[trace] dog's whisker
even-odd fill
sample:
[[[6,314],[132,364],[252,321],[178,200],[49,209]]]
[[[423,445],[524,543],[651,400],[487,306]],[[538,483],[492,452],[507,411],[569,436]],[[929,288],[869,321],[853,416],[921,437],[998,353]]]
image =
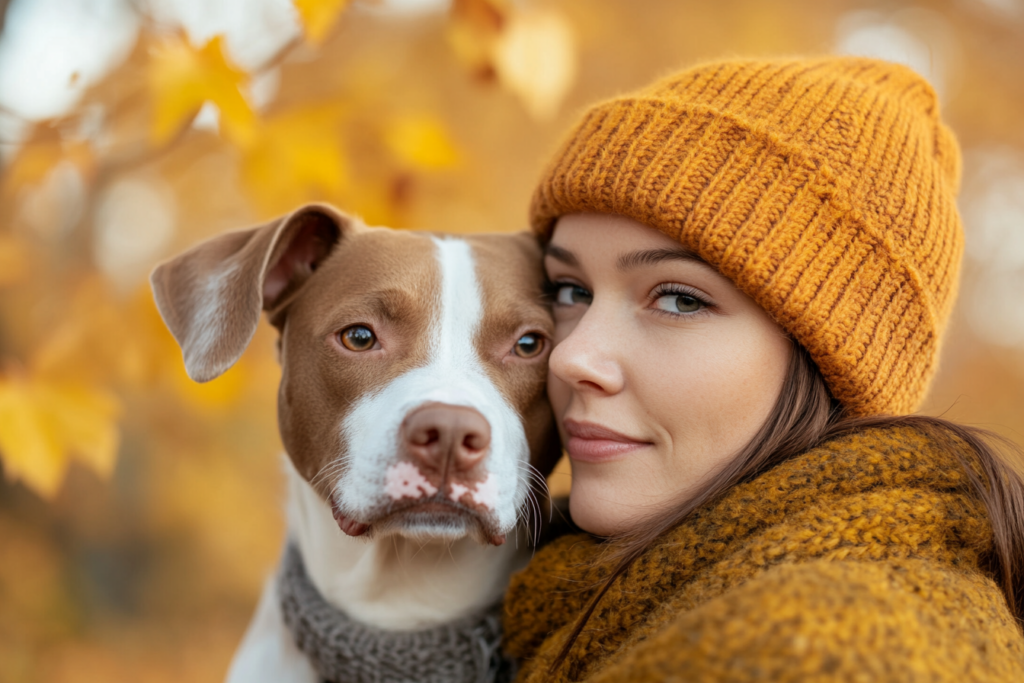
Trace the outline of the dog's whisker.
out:
[[[532,490],[528,490],[524,504],[521,509],[522,513],[523,524],[528,536],[531,545],[536,545],[540,534],[540,509],[538,501],[535,494]]]
[[[346,457],[342,456],[324,465],[310,481],[311,485],[315,487],[324,480],[337,474],[339,470],[345,469],[348,463]]]
[[[425,546],[421,543],[409,559],[409,561],[415,560],[418,555],[422,552]],[[450,545],[445,547],[447,547],[450,554]]]
[[[546,500],[549,513],[549,524],[553,519],[553,511],[554,507],[551,503],[550,491],[546,479],[537,468],[528,462],[521,461],[516,463],[517,467],[527,482],[526,495],[521,509],[517,515],[517,521],[521,521],[533,545],[539,541],[543,517],[543,507],[540,501],[541,496]]]
[[[538,537],[540,536],[543,519],[542,510],[542,506],[540,500],[535,497],[536,514],[537,516],[536,521]],[[538,540],[539,543],[539,537]]]
[[[550,497],[550,492],[546,477],[544,477],[536,467],[529,463],[526,463],[527,472],[533,477],[536,484],[541,489],[545,496]]]
[[[321,468],[316,476],[319,477],[326,472],[330,472],[332,469],[343,466],[345,463],[345,457],[341,457],[332,460],[327,463]],[[314,481],[317,479],[314,477]]]
[[[537,524],[540,527],[543,523],[543,509],[545,505],[549,508],[551,507],[550,500],[545,498],[544,504],[535,494],[534,499],[534,504],[536,512]],[[551,523],[549,519],[547,523]]]
[[[536,499],[533,490],[528,490],[525,501],[524,510],[526,521],[529,528],[528,531],[532,531],[532,526],[535,522],[536,511],[535,507]]]
[[[531,464],[527,463],[528,471],[535,477],[538,487],[542,492],[548,502],[549,514],[548,524],[553,521],[554,507],[550,490],[546,478]]]
[[[516,520],[516,525],[524,530],[527,535],[527,540],[529,543],[529,538],[531,533],[527,503],[525,500],[524,505],[517,511]],[[518,534],[516,535],[517,543],[518,548]]]
[[[332,464],[328,464],[321,468],[316,475],[312,478],[310,482],[312,486],[316,487],[321,481],[329,476],[333,472],[334,468]]]
[[[535,466],[527,462],[516,463],[519,468],[527,477],[529,481],[531,481],[540,488],[546,491],[547,489],[547,484],[546,479]]]

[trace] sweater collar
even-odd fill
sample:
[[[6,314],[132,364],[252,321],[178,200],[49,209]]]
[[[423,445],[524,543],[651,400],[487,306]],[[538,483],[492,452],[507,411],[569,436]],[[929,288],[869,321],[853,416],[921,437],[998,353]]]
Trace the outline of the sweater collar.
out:
[[[278,590],[284,620],[298,647],[310,660],[314,668],[326,683],[496,683],[510,681],[515,673],[510,660],[502,656],[499,647],[501,636],[501,604],[494,605],[481,613],[430,628],[413,631],[389,631],[361,624],[327,602],[309,579],[300,553],[294,545],[288,545],[278,580]]]
[[[873,429],[832,440],[732,488],[725,496],[704,506],[659,539],[611,587],[594,614],[614,615],[626,630],[668,601],[681,587],[699,578],[716,582],[722,591],[747,572],[785,563],[843,560],[882,561],[892,555],[930,557],[968,569],[979,567],[992,542],[992,531],[981,502],[975,497],[956,454],[944,450],[911,427]],[[506,650],[515,657],[530,659],[549,635],[572,624],[614,566],[603,560],[608,545],[584,533],[560,538],[541,550],[526,569],[514,576],[506,597]]]

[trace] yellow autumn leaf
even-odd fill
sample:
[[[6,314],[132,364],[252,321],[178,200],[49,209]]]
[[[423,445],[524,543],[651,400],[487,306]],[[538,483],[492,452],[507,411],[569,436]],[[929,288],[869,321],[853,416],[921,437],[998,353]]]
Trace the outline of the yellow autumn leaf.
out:
[[[389,149],[402,163],[415,169],[430,170],[448,168],[456,165],[459,160],[459,154],[440,121],[430,117],[409,115],[395,118],[385,127],[384,140]]]
[[[329,103],[298,107],[282,112],[267,120],[258,128],[251,144],[244,149],[242,175],[246,186],[262,214],[268,216],[290,211],[297,205],[307,201],[336,197],[347,184],[348,170],[343,150],[342,129],[344,110],[340,105]]]
[[[221,414],[238,403],[248,382],[250,362],[244,359],[234,368],[210,383],[198,384],[187,377],[179,349],[159,315],[148,285],[142,286],[129,298],[119,297],[102,278],[94,277],[79,282],[59,325],[45,338],[40,341],[32,356],[29,366],[34,375],[82,384],[114,383],[127,389],[140,389],[151,392],[164,385],[184,404],[199,414]]]
[[[102,389],[36,378],[9,377],[0,379],[0,453],[7,479],[20,481],[43,497],[50,498],[57,492],[71,460],[78,460],[103,477],[109,477],[115,462],[119,437],[116,421],[120,413],[120,405],[116,398]]]
[[[308,42],[318,44],[322,42],[347,4],[349,0],[293,0],[293,4],[301,19]]]
[[[237,144],[247,144],[252,138],[255,127],[255,115],[242,93],[249,79],[245,72],[230,64],[223,54],[223,36],[215,36],[201,48],[196,49],[180,34],[155,45],[151,52],[147,76],[154,105],[154,114],[151,131],[154,141],[159,144],[168,141],[175,133],[192,120],[206,101],[213,104],[219,109],[221,130]]]
[[[131,387],[149,385],[167,372],[165,366],[179,351],[156,312],[148,287],[142,287],[130,300],[118,295],[106,279],[95,274],[76,281],[57,323],[35,345],[29,365],[32,372],[40,376],[85,384],[106,384],[112,381]]]
[[[554,10],[537,9],[514,15],[495,44],[494,61],[500,82],[519,97],[532,117],[539,120],[549,119],[556,113],[576,76],[576,58],[575,35],[572,27],[562,15]]]

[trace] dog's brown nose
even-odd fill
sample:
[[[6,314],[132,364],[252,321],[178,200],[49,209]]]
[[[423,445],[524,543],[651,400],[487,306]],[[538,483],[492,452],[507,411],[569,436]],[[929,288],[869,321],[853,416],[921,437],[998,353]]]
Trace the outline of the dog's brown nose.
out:
[[[437,403],[432,403],[417,409],[408,415],[403,424],[403,437],[408,453],[423,466],[444,476],[470,470],[484,458],[490,445],[491,435],[489,423],[483,415],[473,408]]]

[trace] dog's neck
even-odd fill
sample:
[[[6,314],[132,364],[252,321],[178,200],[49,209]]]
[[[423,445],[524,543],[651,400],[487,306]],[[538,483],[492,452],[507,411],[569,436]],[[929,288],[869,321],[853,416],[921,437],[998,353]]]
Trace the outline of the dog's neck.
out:
[[[528,547],[511,535],[503,547],[484,546],[468,537],[455,542],[420,542],[396,536],[369,539],[349,537],[340,531],[329,507],[296,471],[289,458],[284,456],[287,479],[287,513],[289,538],[299,549],[311,581],[328,602],[360,622],[385,629],[406,630],[429,627],[483,610],[500,598],[512,573],[528,561]]]

